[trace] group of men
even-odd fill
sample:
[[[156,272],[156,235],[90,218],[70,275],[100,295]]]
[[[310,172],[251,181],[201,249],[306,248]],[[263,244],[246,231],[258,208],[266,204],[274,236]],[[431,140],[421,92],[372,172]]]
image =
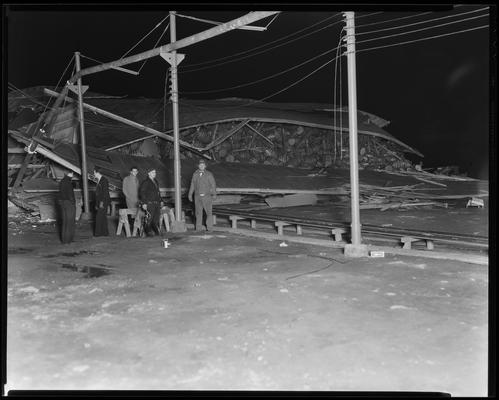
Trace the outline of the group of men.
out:
[[[140,183],[138,177],[138,168],[134,166],[127,177],[122,181],[122,191],[126,199],[127,209],[139,209],[148,214],[145,223],[144,230],[147,235],[160,234],[160,225],[161,209],[164,205],[160,192],[159,184],[156,178],[156,171],[153,167],[147,170],[147,178]],[[207,170],[205,160],[201,159],[198,164],[198,168],[193,174],[188,194],[189,202],[194,200],[195,210],[196,230],[203,230],[203,211],[206,212],[206,227],[209,232],[213,229],[212,205],[216,197],[216,184],[213,174]],[[60,182],[59,189],[59,202],[61,210],[61,243],[69,243],[73,241],[75,229],[75,198],[72,184],[73,172],[69,170]],[[95,225],[94,236],[108,236],[107,210],[110,203],[109,186],[107,178],[103,176],[100,168],[97,165],[94,169],[94,175],[97,180],[97,185],[95,191]]]
[[[74,171],[67,171],[59,184],[59,199],[61,222],[61,242],[65,244],[71,243],[74,239],[75,229],[76,205],[74,190],[72,183],[74,175]],[[95,166],[93,173],[97,181],[95,192],[95,223],[94,236],[109,236],[107,221],[107,209],[110,203],[108,180],[103,176],[100,167]]]

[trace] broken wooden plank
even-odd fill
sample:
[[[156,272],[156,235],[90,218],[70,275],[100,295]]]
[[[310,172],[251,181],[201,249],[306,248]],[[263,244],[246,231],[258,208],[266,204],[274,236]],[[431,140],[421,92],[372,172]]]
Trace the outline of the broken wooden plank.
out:
[[[247,126],[253,131],[273,146],[274,146],[274,143],[269,139],[252,126],[248,123]]]
[[[318,199],[316,194],[312,193],[298,193],[294,194],[285,196],[276,196],[274,197],[270,196],[265,198],[265,202],[271,207],[288,207],[306,205],[313,205],[317,203]]]
[[[243,127],[250,121],[249,119],[245,119],[232,129],[224,135],[216,140],[205,147],[200,149],[200,150],[205,151],[217,146],[229,138],[237,132]]]
[[[43,168],[47,165],[43,164],[28,164],[26,168],[31,169]],[[8,169],[15,169],[22,168],[20,167],[24,164],[8,164]]]

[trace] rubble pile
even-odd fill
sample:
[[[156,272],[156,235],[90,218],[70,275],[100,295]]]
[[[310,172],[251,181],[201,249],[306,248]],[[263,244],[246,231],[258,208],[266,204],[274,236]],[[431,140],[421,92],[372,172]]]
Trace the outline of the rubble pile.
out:
[[[245,126],[209,150],[208,154],[217,162],[235,162],[304,168],[322,168],[332,166],[339,168],[349,168],[349,140],[348,133],[342,133],[324,129],[290,124],[260,123],[250,126]],[[412,162],[405,158],[402,148],[395,143],[379,137],[361,134],[358,139],[359,155],[359,168],[378,169],[389,171],[403,171],[414,168]],[[182,140],[186,141],[199,148],[204,148],[215,140],[223,137],[222,132],[229,132],[236,126],[237,122],[228,123],[192,128],[181,132]],[[161,148],[160,153],[173,157],[171,142],[164,142],[159,144]],[[190,153],[185,153],[186,157],[197,157]]]

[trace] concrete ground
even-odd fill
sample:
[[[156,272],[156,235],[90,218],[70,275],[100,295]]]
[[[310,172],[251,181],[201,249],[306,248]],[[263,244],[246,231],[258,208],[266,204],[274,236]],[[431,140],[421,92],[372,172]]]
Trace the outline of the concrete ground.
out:
[[[131,390],[204,389],[367,391],[442,391],[457,396],[487,396],[488,318],[488,266],[389,254],[384,258],[346,259],[340,249],[293,243],[281,248],[282,240],[268,240],[241,236],[226,230],[217,230],[210,235],[201,233],[168,234],[172,246],[164,249],[160,238],[129,238],[114,236],[115,221],[110,221],[111,237],[93,238],[89,224],[79,223],[75,243],[60,245],[55,225],[11,219],[9,223],[7,361],[7,389]]]

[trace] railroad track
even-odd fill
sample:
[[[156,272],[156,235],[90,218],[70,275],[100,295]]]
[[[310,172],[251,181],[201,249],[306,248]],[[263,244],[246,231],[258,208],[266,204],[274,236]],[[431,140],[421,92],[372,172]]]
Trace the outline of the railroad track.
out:
[[[451,247],[470,248],[478,250],[488,249],[489,244],[489,240],[487,236],[470,235],[459,233],[444,232],[431,230],[422,230],[380,226],[369,224],[362,224],[361,228],[363,237],[367,239],[398,240],[404,244],[404,248],[411,248],[411,243],[421,241],[425,241],[428,249],[433,249],[434,243],[444,244]],[[252,228],[256,228],[256,222],[261,221],[275,224],[276,227],[280,227],[277,231],[282,234],[282,227],[291,225],[296,227],[297,234],[301,234],[301,228],[303,227],[316,229],[330,233],[334,230],[340,234],[337,239],[343,234],[349,236],[350,228],[350,224],[345,222],[319,219],[309,217],[305,218],[293,217],[264,213],[257,210],[245,210],[234,208],[217,206],[213,208],[213,214],[217,216],[228,217],[232,222],[232,226],[236,228],[238,220],[250,220]]]

